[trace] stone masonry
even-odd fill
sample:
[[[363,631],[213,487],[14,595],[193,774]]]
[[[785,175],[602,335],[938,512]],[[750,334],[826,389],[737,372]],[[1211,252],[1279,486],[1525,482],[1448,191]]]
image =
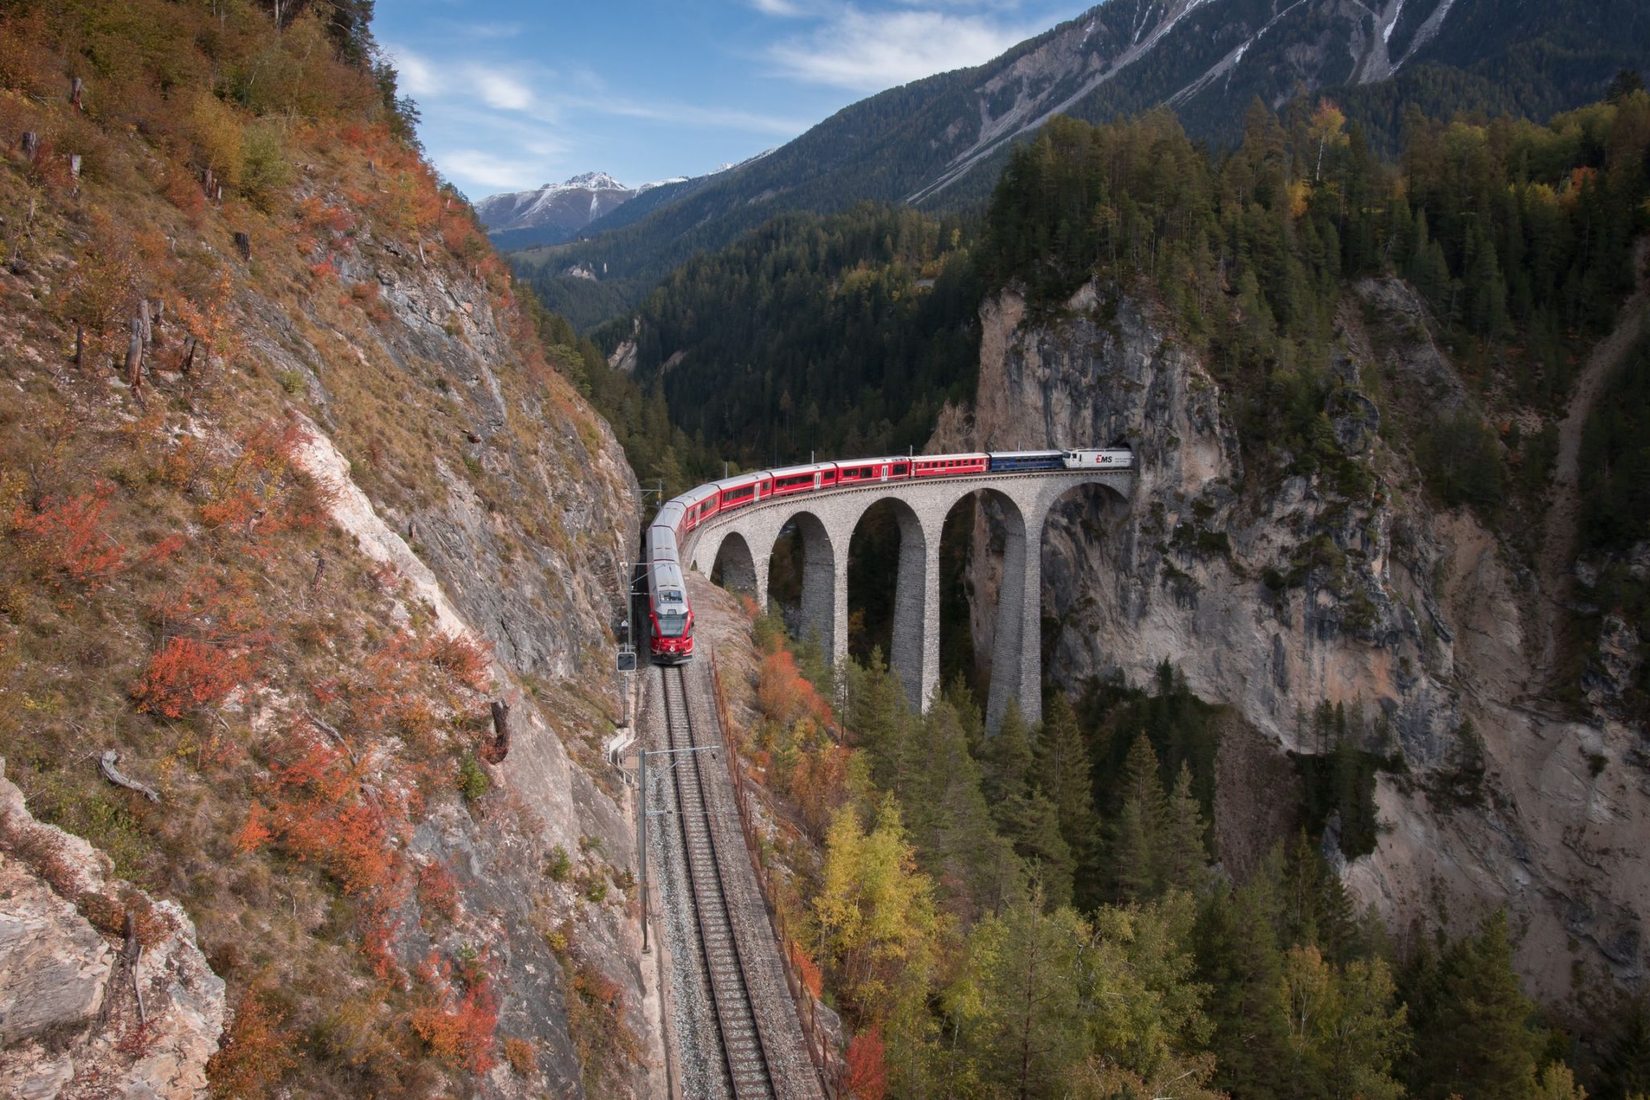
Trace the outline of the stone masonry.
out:
[[[802,621],[804,633],[821,639],[834,664],[846,655],[848,611],[847,550],[854,530],[872,505],[893,500],[901,534],[890,667],[899,675],[913,704],[926,709],[939,683],[938,621],[940,536],[946,516],[967,495],[982,490],[1000,503],[1007,522],[1002,585],[992,657],[992,687],[987,703],[987,723],[994,729],[1013,698],[1029,722],[1040,721],[1041,692],[1040,611],[1042,534],[1049,511],[1064,494],[1080,485],[1099,484],[1127,499],[1135,481],[1132,471],[1082,471],[1072,470],[886,483],[775,498],[711,519],[688,535],[681,553],[689,566],[709,575],[720,560],[727,585],[753,593],[760,608],[768,607],[768,566],[781,529],[794,521],[803,547]]]

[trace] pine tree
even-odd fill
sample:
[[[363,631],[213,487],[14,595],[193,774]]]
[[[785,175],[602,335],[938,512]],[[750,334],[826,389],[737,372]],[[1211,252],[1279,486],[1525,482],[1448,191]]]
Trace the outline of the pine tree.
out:
[[[1058,1095],[1060,1081],[1084,1054],[1087,1044],[1080,975],[1081,951],[1091,934],[1084,922],[1069,908],[1046,909],[1044,897],[1034,891],[996,916],[985,917],[970,934],[961,977],[945,994],[946,1008],[958,1022],[959,1050],[992,1094],[1019,1098]]]
[[[1504,1097],[1514,1100],[1532,1096],[1536,1082],[1537,1060],[1545,1044],[1545,1035],[1531,1023],[1535,1005],[1522,993],[1513,966],[1506,913],[1502,910],[1484,922],[1478,933],[1451,946],[1440,959],[1430,998],[1411,1002],[1415,1010],[1415,1047],[1408,1073],[1410,1089],[1418,1096],[1443,1099],[1457,1093],[1464,1097]]]
[[[1640,995],[1616,1013],[1615,1035],[1601,1061],[1602,1100],[1623,1100],[1636,1094],[1650,1095],[1650,1002]]]
[[[1207,850],[1205,840],[1207,829],[1198,800],[1193,793],[1190,766],[1182,762],[1172,794],[1168,798],[1161,840],[1160,864],[1165,888],[1191,890],[1195,888],[1207,864]]]
[[[1147,737],[1140,733],[1132,743],[1125,764],[1120,804],[1108,831],[1107,864],[1114,897],[1124,901],[1146,900],[1160,893],[1163,883],[1162,840],[1169,810],[1159,777],[1158,760]]]
[[[1099,870],[1099,820],[1095,810],[1089,751],[1078,726],[1077,718],[1069,700],[1063,693],[1055,692],[1036,746],[1034,781],[1054,806],[1060,835],[1064,840],[1073,862],[1080,900],[1095,901],[1093,885]],[[1086,891],[1082,885],[1085,881],[1091,884]]]
[[[984,790],[995,817],[1000,823],[1009,824],[1029,793],[1029,778],[1033,762],[1033,752],[1027,728],[1016,701],[1011,700],[1006,709],[998,732],[987,737],[984,744]]]
[[[1279,918],[1276,892],[1277,860],[1270,857],[1243,888],[1211,895],[1201,910],[1197,928],[1197,977],[1211,989],[1205,1007],[1214,1029],[1209,1046],[1217,1058],[1217,1085],[1247,1100],[1271,1100],[1282,1095],[1279,1085],[1286,1081],[1290,1060],[1288,1052],[1288,1019],[1283,994],[1282,959],[1275,936]]]

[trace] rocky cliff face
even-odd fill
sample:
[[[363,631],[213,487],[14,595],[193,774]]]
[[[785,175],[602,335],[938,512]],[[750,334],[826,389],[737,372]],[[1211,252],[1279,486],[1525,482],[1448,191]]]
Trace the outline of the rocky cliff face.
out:
[[[949,417],[936,443],[996,449],[1128,440],[1135,447],[1140,476],[1131,501],[1081,496],[1052,520],[1044,539],[1044,616],[1059,623],[1045,665],[1069,688],[1091,675],[1117,671],[1139,684],[1167,657],[1203,699],[1228,705],[1278,753],[1319,751],[1302,716],[1324,701],[1345,704],[1363,749],[1402,759],[1400,771],[1381,774],[1376,795],[1382,829],[1376,851],[1345,868],[1345,880],[1396,929],[1418,921],[1460,929],[1505,904],[1523,932],[1519,963],[1541,995],[1562,1000],[1589,970],[1635,987],[1645,976],[1644,899],[1650,886],[1650,861],[1638,843],[1650,806],[1641,732],[1610,720],[1566,722],[1523,700],[1536,597],[1497,539],[1466,512],[1440,512],[1428,505],[1412,463],[1384,439],[1375,393],[1426,390],[1433,401],[1460,401],[1465,390],[1426,332],[1424,313],[1399,283],[1370,283],[1342,313],[1332,367],[1338,378],[1331,422],[1339,447],[1371,477],[1372,490],[1351,500],[1321,477],[1286,477],[1271,485],[1244,471],[1220,384],[1147,305],[1085,287],[1056,319],[1033,321],[1013,292],[986,305],[979,391],[972,417]],[[1223,796],[1259,804],[1274,796],[1270,788]]]
[[[25,944],[0,964],[34,983],[0,981],[0,1066],[52,1087],[133,1052],[172,1059],[147,1074],[156,1095],[198,1094],[222,1024],[226,1055],[257,1087],[215,1083],[240,1095],[653,1095],[661,1092],[630,896],[633,834],[625,787],[599,748],[620,714],[610,646],[639,495],[616,440],[544,351],[478,225],[407,147],[372,125],[295,127],[280,150],[282,174],[255,202],[208,187],[136,126],[0,89],[0,224],[7,259],[0,276],[0,684],[0,742],[35,813],[107,851],[123,874],[170,901],[149,907],[181,941],[194,935],[223,982],[155,939],[134,965],[152,1016],[142,1043],[125,1026],[131,966],[107,943],[102,885],[29,885],[10,856],[0,866],[0,940]],[[18,130],[55,134],[56,127],[98,150],[79,177],[13,151]],[[160,797],[156,804],[107,786],[87,750],[109,748]],[[155,1015],[212,987],[215,1003],[192,1004],[203,1036],[174,1042]],[[60,973],[61,1005],[28,993]],[[248,1039],[236,1029],[261,1003],[264,1030]]]
[[[35,820],[0,759],[0,966],[0,1094],[37,1100],[92,1095],[184,1100],[206,1094],[207,1061],[217,1049],[225,1014],[225,983],[210,969],[196,942],[194,925],[175,901],[159,901],[114,876],[110,861],[83,840]]]

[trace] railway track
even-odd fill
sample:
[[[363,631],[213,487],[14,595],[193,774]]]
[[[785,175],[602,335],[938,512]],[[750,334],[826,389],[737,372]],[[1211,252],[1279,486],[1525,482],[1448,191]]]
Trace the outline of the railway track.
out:
[[[728,1094],[738,1099],[776,1097],[768,1040],[754,1007],[746,961],[737,937],[724,876],[723,859],[747,859],[743,850],[729,851],[718,843],[706,769],[717,766],[698,752],[684,753],[673,772],[677,819],[694,912],[694,922],[721,1052],[721,1065]],[[662,694],[669,749],[676,750],[703,748],[696,741],[693,713],[682,667],[661,668]]]

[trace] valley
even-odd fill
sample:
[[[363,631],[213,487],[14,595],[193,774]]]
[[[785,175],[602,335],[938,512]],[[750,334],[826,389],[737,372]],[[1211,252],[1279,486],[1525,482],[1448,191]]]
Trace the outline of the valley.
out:
[[[476,61],[512,24],[449,25],[450,64],[380,44],[371,2],[20,0],[0,13],[0,1002],[0,1094],[45,1097],[569,1096],[1604,1098],[1650,1095],[1645,826],[1650,816],[1650,106],[1640,5],[1111,0],[978,64],[875,92],[778,147],[715,171],[633,188],[600,171],[471,204],[437,165],[466,163],[491,179],[562,179],[525,155],[623,125],[789,125],[751,112],[641,102],[566,69]],[[523,131],[521,157],[423,143],[415,85],[433,112],[483,102]],[[769,4],[737,13],[751,24],[815,17]]]

